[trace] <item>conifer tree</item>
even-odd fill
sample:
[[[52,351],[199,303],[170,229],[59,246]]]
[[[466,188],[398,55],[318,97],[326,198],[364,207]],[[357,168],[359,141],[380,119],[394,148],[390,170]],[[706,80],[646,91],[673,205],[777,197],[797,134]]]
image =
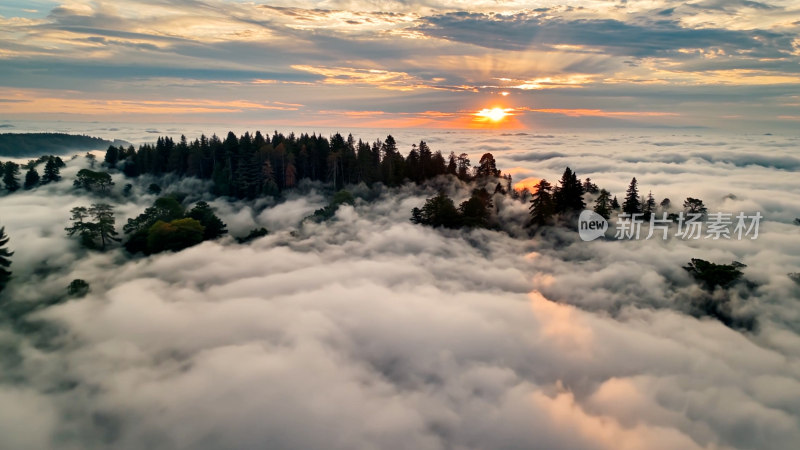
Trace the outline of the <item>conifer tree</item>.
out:
[[[4,164],[4,169],[3,180],[6,189],[10,192],[14,192],[20,188],[19,173],[19,165],[13,162],[8,162]]]
[[[642,212],[642,206],[639,198],[638,187],[638,183],[636,178],[634,176],[631,181],[627,190],[625,199],[623,203],[623,212],[627,214],[633,214]]]
[[[15,253],[6,248],[9,241],[9,237],[5,233],[5,228],[0,226],[0,293],[5,288],[11,277],[12,272],[9,269],[11,263],[10,258]]]
[[[42,178],[41,179],[41,184],[47,184],[51,182],[56,182],[61,179],[59,166],[58,162],[55,158],[51,156],[46,162]]]
[[[555,211],[551,184],[543,178],[535,187],[530,203],[530,225],[541,226],[550,222]]]
[[[26,173],[24,185],[24,189],[31,189],[36,186],[39,182],[40,178],[39,174],[35,167],[31,165]]]
[[[602,189],[599,191],[599,195],[595,203],[594,211],[601,216],[606,219],[610,219],[610,214],[612,207],[612,203],[610,199],[610,193],[606,189]]]

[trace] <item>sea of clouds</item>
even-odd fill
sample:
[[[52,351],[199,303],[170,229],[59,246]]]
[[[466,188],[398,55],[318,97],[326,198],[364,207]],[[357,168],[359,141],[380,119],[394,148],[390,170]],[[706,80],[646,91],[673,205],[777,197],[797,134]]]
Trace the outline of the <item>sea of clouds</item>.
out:
[[[694,449],[794,449],[800,441],[800,286],[786,274],[800,271],[800,228],[791,222],[800,215],[800,138],[795,136],[717,135],[697,131],[539,134],[506,132],[399,131],[395,134],[404,153],[422,137],[436,150],[469,153],[474,163],[488,150],[513,177],[557,180],[566,165],[622,198],[630,177],[637,176],[643,195],[652,189],[657,201],[668,196],[677,208],[686,196],[703,198],[710,211],[764,214],[757,240],[581,241],[573,230],[559,228],[529,239],[521,228],[528,205],[497,198],[506,232],[436,230],[409,223],[410,210],[435,192],[408,186],[339,209],[334,219],[319,224],[300,220],[328,202],[320,186],[310,186],[282,201],[210,202],[235,237],[263,225],[271,234],[243,246],[228,237],[179,252],[130,259],[120,248],[105,253],[87,252],[65,234],[70,208],[98,201],[70,187],[76,172],[87,164],[83,157],[67,163],[61,182],[0,197],[0,223],[11,238],[14,277],[0,301],[31,302],[62,296],[69,282],[78,277],[91,283],[90,295],[38,310],[23,325],[0,321],[0,449],[136,449],[140,448],[275,449]],[[752,330],[729,328],[716,319],[691,315],[690,301],[703,293],[683,267],[693,257],[721,263],[742,262],[749,287],[732,290],[730,302],[735,315],[756,319]],[[151,179],[136,180],[133,197],[114,201],[119,228],[156,199],[144,192]],[[162,181],[168,192],[194,192],[189,201],[199,200],[204,185],[196,180]],[[147,130],[114,130],[105,135],[137,143],[147,140]],[[453,185],[449,192],[458,202],[469,195],[469,186]],[[128,182],[115,174],[116,191]]]

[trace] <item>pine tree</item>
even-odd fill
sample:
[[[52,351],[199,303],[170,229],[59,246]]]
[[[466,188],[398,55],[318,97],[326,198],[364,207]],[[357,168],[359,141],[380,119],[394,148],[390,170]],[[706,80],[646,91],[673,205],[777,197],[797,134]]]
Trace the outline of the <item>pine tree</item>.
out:
[[[102,203],[92,204],[88,211],[94,220],[95,235],[100,239],[101,246],[101,250],[105,250],[107,245],[114,241],[118,242],[121,240],[115,237],[119,234],[115,229],[115,219],[111,205]]]
[[[9,238],[5,233],[4,227],[0,227],[0,293],[5,288],[11,277],[12,272],[8,270],[11,264],[10,257],[13,256],[14,252],[8,250],[6,246],[9,242]]]
[[[595,203],[594,210],[597,214],[601,215],[603,218],[608,219],[610,218],[610,212],[612,208],[612,203],[610,199],[610,193],[604,189],[599,190],[599,195]]]
[[[614,196],[611,202],[611,208],[614,210],[619,210],[620,208],[620,204],[616,196]]]
[[[535,186],[530,203],[530,225],[542,226],[550,222],[555,211],[551,184],[543,179]]]
[[[41,179],[41,184],[47,184],[51,182],[56,182],[61,179],[59,166],[56,158],[51,156],[46,162],[43,175]]]
[[[14,192],[20,188],[19,175],[19,165],[13,162],[8,162],[4,164],[4,172],[3,181],[7,190],[10,192]]]
[[[568,166],[564,172],[558,186],[555,190],[553,196],[555,211],[557,213],[562,213],[568,211],[579,211],[585,209],[586,205],[583,199],[583,186],[573,171]]]
[[[32,164],[28,170],[25,177],[24,188],[27,189],[31,189],[36,186],[39,182],[40,178],[38,172]]]
[[[642,206],[639,198],[638,187],[638,183],[636,178],[634,176],[631,181],[627,190],[625,199],[623,203],[623,212],[627,214],[633,214],[642,212]]]
[[[650,191],[646,199],[643,203],[643,211],[644,215],[643,218],[645,221],[649,221],[652,215],[656,210],[656,202],[653,196],[652,191]]]

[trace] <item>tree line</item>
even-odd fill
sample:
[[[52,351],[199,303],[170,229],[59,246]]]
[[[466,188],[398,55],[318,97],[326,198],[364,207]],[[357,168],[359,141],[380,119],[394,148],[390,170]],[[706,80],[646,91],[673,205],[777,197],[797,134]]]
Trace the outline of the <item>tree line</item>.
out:
[[[246,133],[239,137],[230,131],[223,140],[214,135],[209,138],[204,135],[190,142],[184,135],[177,143],[171,137],[159,137],[155,144],[143,144],[137,150],[132,146],[108,146],[103,163],[110,168],[119,168],[128,178],[145,174],[160,175],[169,173],[211,180],[214,194],[248,200],[263,195],[274,195],[296,186],[299,180],[306,179],[331,183],[335,190],[341,190],[345,185],[364,183],[369,186],[379,182],[389,186],[398,186],[408,181],[419,183],[447,173],[467,181],[479,176],[500,175],[492,157],[473,168],[466,153],[444,155],[439,151],[433,151],[424,140],[413,145],[411,151],[404,157],[398,149],[395,139],[391,136],[369,143],[336,133],[330,139],[314,134],[286,135],[276,132],[271,137],[258,131],[254,134]]]

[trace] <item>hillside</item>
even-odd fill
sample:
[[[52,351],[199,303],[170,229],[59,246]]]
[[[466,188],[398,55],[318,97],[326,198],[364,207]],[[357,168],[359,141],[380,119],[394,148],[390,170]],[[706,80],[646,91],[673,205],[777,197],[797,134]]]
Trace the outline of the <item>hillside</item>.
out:
[[[113,142],[105,139],[83,135],[77,135],[62,133],[0,133],[0,156],[11,157],[33,157],[45,154],[64,154],[75,151],[106,149]]]

